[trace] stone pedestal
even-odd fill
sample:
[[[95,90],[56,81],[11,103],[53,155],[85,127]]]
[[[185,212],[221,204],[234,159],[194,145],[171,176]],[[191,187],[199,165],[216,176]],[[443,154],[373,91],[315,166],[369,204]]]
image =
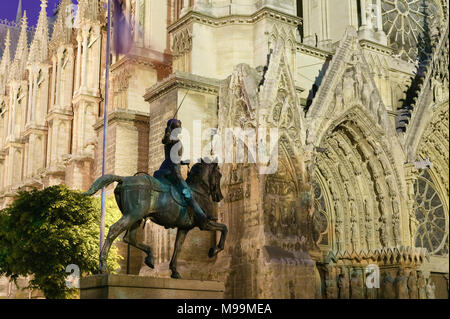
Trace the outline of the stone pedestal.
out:
[[[219,299],[223,298],[225,287],[222,282],[214,281],[205,281],[147,277],[130,275],[96,275],[81,279],[80,286],[81,293],[80,298],[83,299]]]

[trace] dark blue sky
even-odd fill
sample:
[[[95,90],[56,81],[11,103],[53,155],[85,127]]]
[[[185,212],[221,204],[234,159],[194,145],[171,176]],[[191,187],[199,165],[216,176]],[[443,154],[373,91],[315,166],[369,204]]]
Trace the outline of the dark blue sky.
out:
[[[37,22],[40,10],[40,6],[41,0],[22,0],[22,9],[27,11],[27,15],[30,27],[31,25],[35,26]],[[19,0],[0,0],[0,19],[7,19],[14,22],[16,18],[17,8]],[[53,14],[53,10],[55,6],[60,0],[48,0],[47,15],[49,16]]]

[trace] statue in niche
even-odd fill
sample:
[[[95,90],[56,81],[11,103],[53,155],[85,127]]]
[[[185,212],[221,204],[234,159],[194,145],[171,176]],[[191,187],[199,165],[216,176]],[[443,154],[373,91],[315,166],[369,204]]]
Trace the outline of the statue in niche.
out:
[[[360,102],[361,100],[361,94],[363,87],[364,83],[362,74],[360,68],[356,67],[353,68],[357,71],[355,71],[355,86],[354,90],[356,97],[356,101]],[[358,61],[358,58],[355,54],[354,56],[354,60]]]
[[[407,283],[409,292],[409,299],[418,299],[418,288],[417,283],[416,272],[413,270],[411,270],[409,275]]]
[[[395,188],[393,184],[393,182],[391,178],[386,178],[386,182],[388,187],[389,196],[391,197],[395,197],[397,193],[396,192]]]
[[[393,222],[393,229],[394,239],[396,243],[396,246],[399,242],[400,238],[400,211],[398,201],[394,199],[392,202],[393,212],[392,218]]]
[[[349,183],[347,182],[345,182],[344,185],[345,190],[349,201],[353,201],[354,199],[354,198],[350,189]]]
[[[352,200],[350,203],[350,216],[351,228],[352,236],[351,234],[352,245],[354,250],[358,249],[358,232],[357,217],[356,206],[354,202]]]
[[[382,282],[382,286],[383,296],[384,299],[395,299],[394,280],[390,273],[386,271],[384,274]]]
[[[342,248],[343,237],[342,239],[343,232],[342,228],[343,224],[343,220],[341,214],[341,208],[340,204],[338,200],[334,200],[334,208],[335,212],[336,220],[335,232],[336,236],[337,250],[340,251],[343,247]]]
[[[395,280],[395,287],[397,299],[409,299],[409,293],[407,285],[407,279],[405,275],[405,271],[403,269],[399,269],[398,272],[397,276]]]
[[[435,299],[435,287],[436,289],[434,282],[432,282],[431,278],[429,278],[427,279],[426,288],[426,293],[427,299]]]
[[[354,271],[352,272],[350,284],[351,290],[351,299],[363,299],[364,297],[364,288],[363,283],[361,270],[359,269],[354,269]]]
[[[337,299],[338,295],[338,289],[336,279],[336,269],[332,266],[327,266],[325,285],[326,285],[326,295],[327,299]]]
[[[423,275],[422,271],[417,271],[417,283],[418,295],[418,299],[427,299],[426,290],[426,281]]]
[[[372,247],[373,226],[372,209],[370,200],[366,198],[365,200],[364,198],[364,212],[366,227],[366,235],[367,247],[370,248]]]
[[[383,211],[381,218],[380,216],[380,220],[379,227],[380,237],[380,241],[381,243],[385,248],[388,244],[388,236],[386,226],[387,219]],[[380,204],[380,205],[383,210],[383,204]]]
[[[347,69],[344,74],[343,79],[343,99],[344,107],[348,107],[351,102],[353,102],[354,98],[354,71],[351,69]]]
[[[346,182],[350,179],[349,178],[347,172],[346,172],[343,164],[341,163],[338,164],[338,169],[341,176],[345,183]]]
[[[349,284],[348,280],[346,276],[346,272],[344,267],[341,267],[341,272],[338,277],[338,283],[339,295],[339,299],[349,299]]]

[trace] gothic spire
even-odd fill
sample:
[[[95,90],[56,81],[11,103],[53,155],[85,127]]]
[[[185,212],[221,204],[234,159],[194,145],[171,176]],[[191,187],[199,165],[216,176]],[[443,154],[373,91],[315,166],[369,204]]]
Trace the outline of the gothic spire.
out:
[[[27,33],[28,23],[26,14],[25,10],[23,15],[22,20],[21,30],[16,50],[13,63],[11,69],[10,75],[11,79],[16,80],[20,80],[23,76],[25,69],[27,61],[28,54]]]
[[[68,27],[72,24],[71,18],[72,20],[72,15],[68,16],[66,13],[65,9],[72,6],[72,0],[62,0],[59,5],[57,16],[57,21],[56,19],[54,30],[51,39],[51,45],[52,49],[57,48],[60,44],[69,43],[72,31],[72,28]]]
[[[33,41],[31,45],[30,52],[29,63],[38,62],[42,62],[47,59],[48,51],[48,33],[49,35],[48,26],[48,21],[46,9],[48,0],[41,0],[41,9]]]
[[[16,23],[17,25],[21,23],[20,22],[22,18],[22,0],[19,0],[18,5],[16,17]]]
[[[11,43],[10,38],[10,31],[8,28],[5,40],[5,46],[4,51],[0,64],[0,72],[3,73],[4,67],[9,65],[10,61],[11,63],[10,48]]]
[[[10,31],[8,28],[5,40],[5,45],[4,52],[2,58],[0,62],[0,95],[5,95],[6,91],[5,89],[6,87],[10,64],[11,63],[10,48],[11,43],[10,38]]]

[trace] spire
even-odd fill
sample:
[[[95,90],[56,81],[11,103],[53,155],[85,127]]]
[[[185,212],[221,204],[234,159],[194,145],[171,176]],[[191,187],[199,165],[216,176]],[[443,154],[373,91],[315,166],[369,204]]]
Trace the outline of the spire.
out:
[[[3,73],[4,75],[3,71],[5,66],[8,66],[11,61],[10,47],[11,43],[10,38],[10,31],[8,28],[5,40],[5,46],[4,51],[0,64],[0,73]]]
[[[10,79],[21,79],[25,70],[27,59],[28,52],[27,37],[27,30],[28,26],[26,12],[25,10],[23,15],[22,20],[21,30],[16,50],[15,54],[14,59],[10,73]]]
[[[65,8],[72,7],[72,0],[63,0],[60,2],[54,29],[51,39],[51,45],[52,49],[56,49],[60,44],[69,43],[72,32],[71,26],[73,22],[68,19],[72,19],[72,15],[68,15]]]
[[[33,41],[31,45],[30,52],[29,63],[37,62],[41,62],[46,61],[48,53],[48,21],[46,9],[48,0],[41,0],[41,9]]]
[[[10,31],[8,28],[5,40],[5,45],[4,52],[2,58],[0,62],[0,95],[5,95],[6,91],[7,78],[8,76],[10,64],[11,63],[10,48],[11,43],[10,38]]]
[[[16,17],[16,24],[19,25],[22,18],[22,0],[19,0],[18,5]]]

